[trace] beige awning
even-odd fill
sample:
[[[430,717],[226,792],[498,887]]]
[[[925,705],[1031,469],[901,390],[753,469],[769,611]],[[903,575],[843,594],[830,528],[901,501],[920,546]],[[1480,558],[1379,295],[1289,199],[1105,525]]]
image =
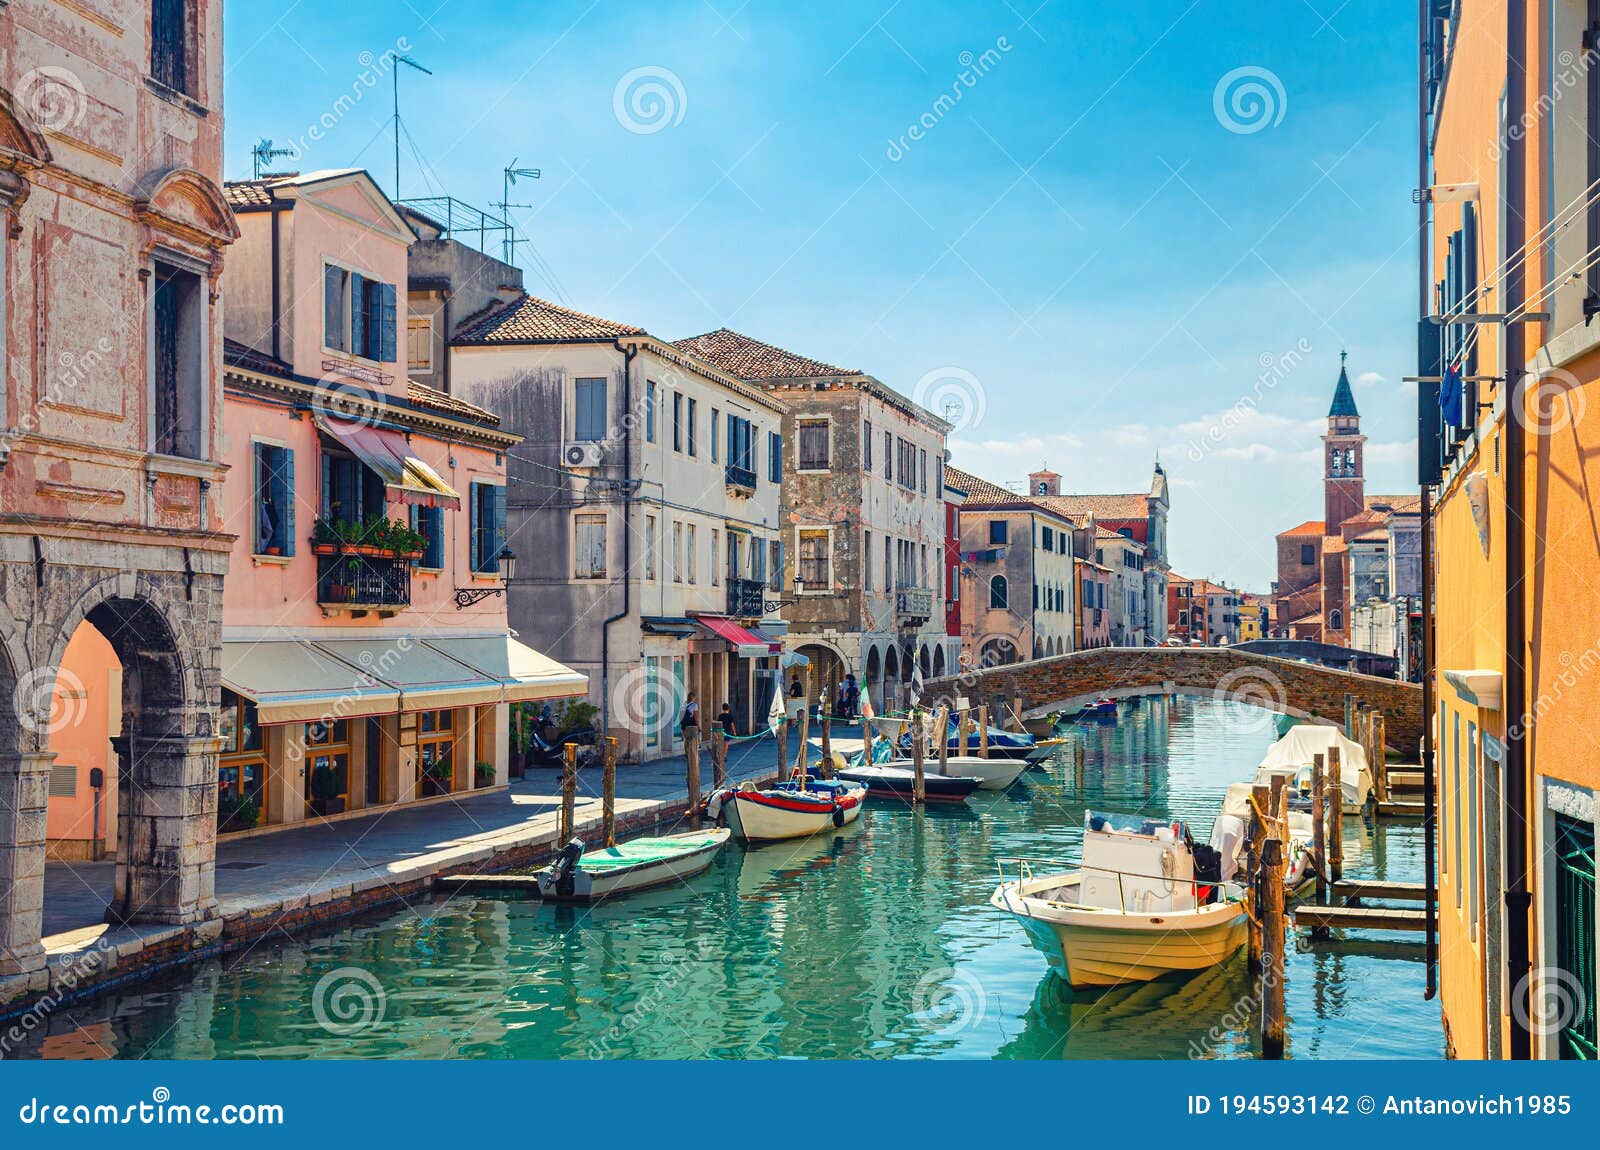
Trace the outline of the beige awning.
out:
[[[396,688],[400,695],[399,711],[420,711],[500,703],[503,698],[502,682],[437,650],[417,634],[376,634],[370,639],[332,640],[317,641],[316,647]]]
[[[221,664],[223,686],[256,704],[258,719],[263,724],[316,721],[329,718],[351,718],[398,711],[401,695],[395,687],[303,641],[238,641],[223,642]]]
[[[527,701],[583,695],[588,689],[587,676],[575,671],[506,635],[452,638],[428,638],[426,644],[453,659],[477,670],[501,684],[505,702]]]
[[[344,446],[384,482],[388,501],[422,506],[460,509],[461,497],[431,466],[413,454],[404,436],[394,430],[320,414],[313,417],[318,430]]]

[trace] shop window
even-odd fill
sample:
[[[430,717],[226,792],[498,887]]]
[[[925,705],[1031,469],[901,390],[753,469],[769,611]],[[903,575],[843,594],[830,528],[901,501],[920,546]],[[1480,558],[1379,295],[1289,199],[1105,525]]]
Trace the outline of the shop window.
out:
[[[452,710],[422,711],[418,716],[417,748],[419,776],[424,796],[448,794],[453,789],[455,766],[455,736]]]
[[[261,824],[264,814],[264,789],[267,765],[264,734],[258,720],[255,703],[224,688],[219,716],[219,733],[222,739],[219,769],[218,833],[250,829]]]
[[[304,796],[310,813],[324,816],[343,812],[349,804],[350,731],[347,719],[317,721],[305,725],[305,773]]]

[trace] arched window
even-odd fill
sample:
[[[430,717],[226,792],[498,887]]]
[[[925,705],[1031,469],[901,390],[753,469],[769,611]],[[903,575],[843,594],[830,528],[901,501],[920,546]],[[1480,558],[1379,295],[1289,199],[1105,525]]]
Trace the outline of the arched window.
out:
[[[1008,587],[1006,577],[999,575],[991,577],[989,588],[989,609],[1008,609]]]
[[[1342,613],[1339,609],[1335,609],[1330,612],[1329,619],[1329,626],[1331,630],[1338,631],[1342,630]]]

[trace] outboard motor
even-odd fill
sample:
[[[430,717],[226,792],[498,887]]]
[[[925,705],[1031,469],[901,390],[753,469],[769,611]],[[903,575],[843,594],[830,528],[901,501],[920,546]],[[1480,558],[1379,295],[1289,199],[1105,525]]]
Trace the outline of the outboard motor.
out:
[[[586,847],[582,839],[574,838],[564,846],[553,865],[556,892],[560,898],[572,898],[575,892],[575,873],[580,859]]]

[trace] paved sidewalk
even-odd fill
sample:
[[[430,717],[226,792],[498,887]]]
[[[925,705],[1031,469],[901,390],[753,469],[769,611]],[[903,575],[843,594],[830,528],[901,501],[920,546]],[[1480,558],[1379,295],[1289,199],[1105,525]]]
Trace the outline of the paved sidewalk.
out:
[[[491,858],[498,851],[554,836],[560,812],[560,768],[535,768],[505,791],[422,808],[397,808],[364,817],[217,843],[215,882],[219,913],[224,919],[261,912],[276,904],[326,901],[347,891],[424,877],[443,868]],[[48,863],[44,899],[45,947],[53,955],[106,945],[125,932],[133,936],[171,930],[163,927],[107,927],[103,916],[112,894],[114,863]],[[619,821],[685,798],[685,760],[682,755],[641,765],[619,765],[616,804]],[[729,778],[737,780],[775,772],[777,750],[771,738],[731,744],[728,759]],[[601,817],[599,768],[580,772],[577,823]],[[702,790],[709,789],[712,770],[708,748],[701,755]]]

